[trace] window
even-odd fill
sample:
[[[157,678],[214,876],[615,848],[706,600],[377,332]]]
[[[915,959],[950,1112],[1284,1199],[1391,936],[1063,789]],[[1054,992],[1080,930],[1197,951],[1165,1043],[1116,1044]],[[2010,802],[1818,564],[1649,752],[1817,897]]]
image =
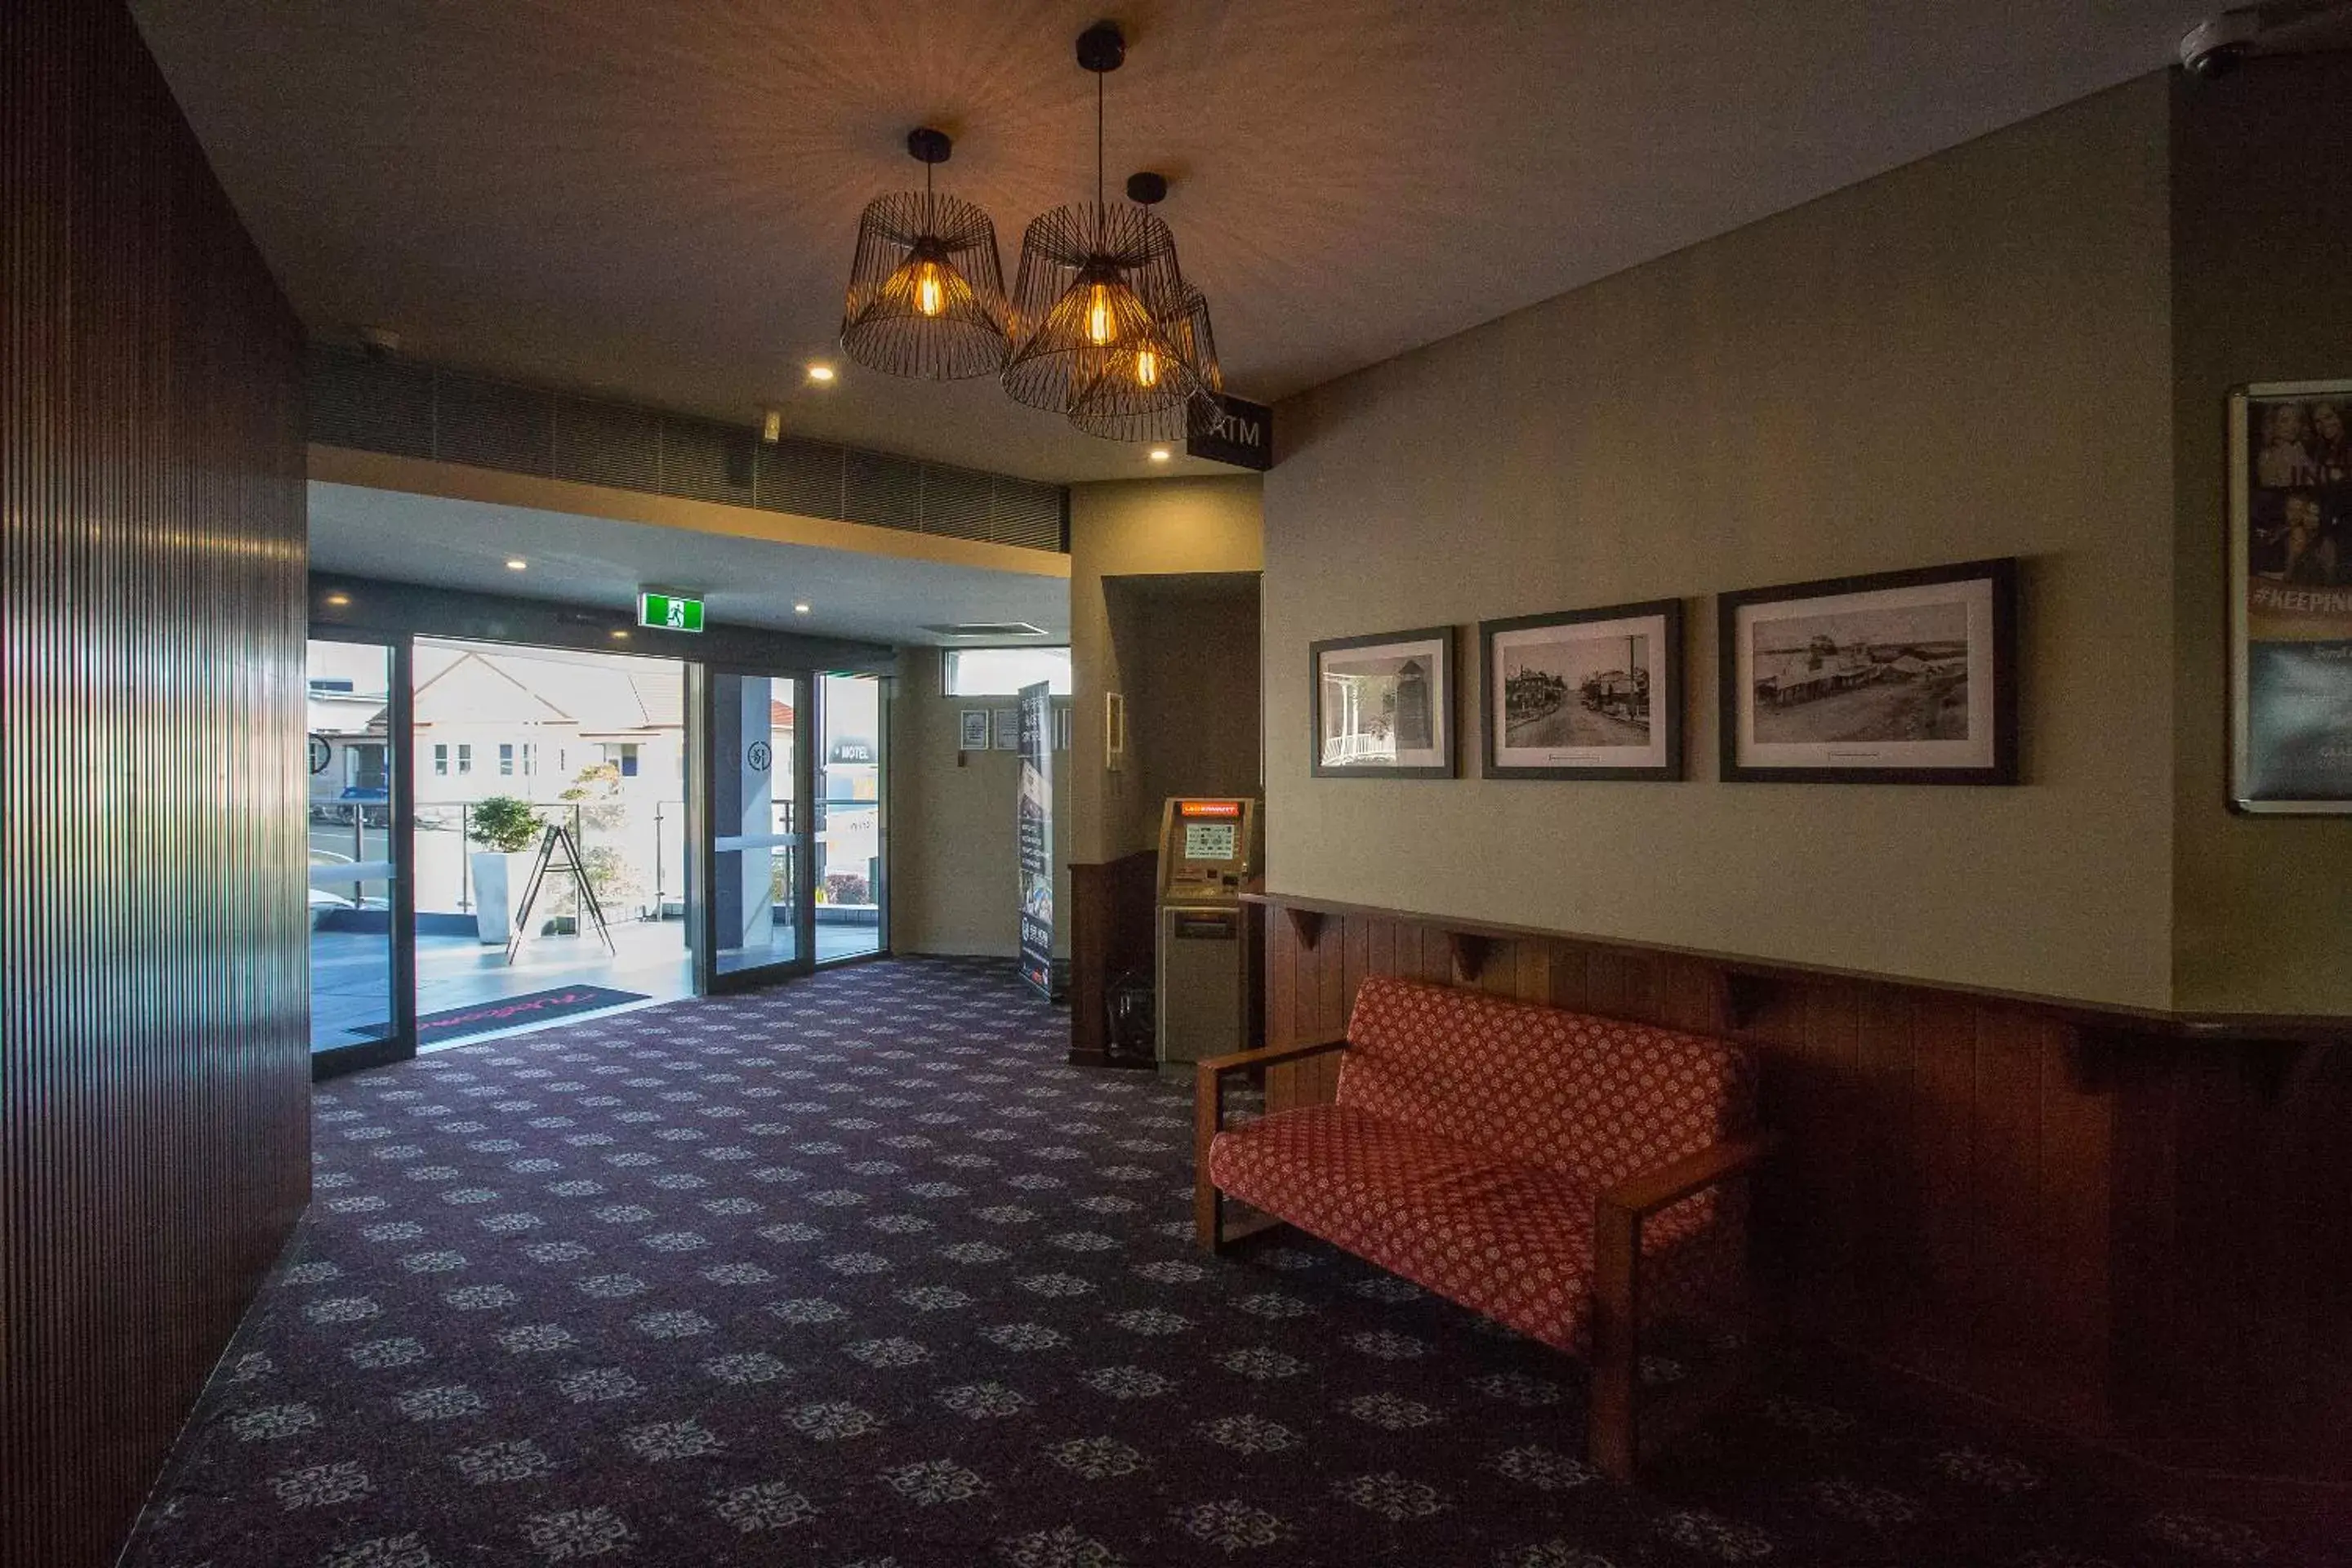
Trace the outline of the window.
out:
[[[437,743],[433,747],[434,762],[434,771],[437,776],[446,776],[449,772],[449,749],[446,743]]]
[[[948,648],[943,653],[943,689],[945,696],[964,698],[1009,697],[1041,679],[1048,680],[1053,696],[1071,695],[1070,649],[1066,646],[1039,647]]]
[[[640,749],[638,743],[622,743],[619,747],[619,770],[623,777],[638,777],[640,763]]]
[[[535,743],[526,742],[520,746],[521,770],[524,775],[530,776],[535,773]]]
[[[515,749],[512,743],[500,743],[499,747],[499,771],[501,775],[512,775],[515,771]]]
[[[472,746],[468,743],[460,743],[457,746],[457,773],[461,775],[469,775],[472,772]]]
[[[369,793],[381,793],[388,790],[387,747],[382,743],[354,743],[348,748],[352,772],[350,783],[357,790]]]

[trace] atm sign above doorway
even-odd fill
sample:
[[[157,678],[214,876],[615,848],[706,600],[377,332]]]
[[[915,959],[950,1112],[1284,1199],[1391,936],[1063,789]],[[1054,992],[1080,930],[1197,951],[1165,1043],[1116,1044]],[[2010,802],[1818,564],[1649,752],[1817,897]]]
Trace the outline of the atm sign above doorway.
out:
[[[705,628],[704,603],[701,599],[656,592],[641,592],[638,597],[638,625],[643,627],[700,634]]]
[[[1226,395],[1215,395],[1215,408],[1188,435],[1187,455],[1261,471],[1273,467],[1272,411],[1267,406]]]

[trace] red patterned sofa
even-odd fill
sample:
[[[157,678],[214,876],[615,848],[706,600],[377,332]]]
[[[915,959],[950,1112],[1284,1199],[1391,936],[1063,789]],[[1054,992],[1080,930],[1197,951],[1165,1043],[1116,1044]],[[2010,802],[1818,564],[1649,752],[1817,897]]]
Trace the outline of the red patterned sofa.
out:
[[[1755,1132],[1753,1072],[1744,1054],[1721,1040],[1499,999],[1477,992],[1376,976],[1362,983],[1344,1040],[1244,1053],[1197,1064],[1196,1226],[1201,1244],[1213,1252],[1225,1242],[1222,1200],[1233,1197],[1549,1344],[1590,1358],[1593,1372],[1590,1445],[1595,1464],[1630,1480],[1637,1449],[1638,1330],[1643,1323],[1738,1300],[1743,1269],[1746,1191],[1729,1178],[1750,1168],[1769,1142]],[[1341,1050],[1336,1102],[1286,1110],[1229,1128],[1223,1125],[1222,1084],[1235,1073]]]

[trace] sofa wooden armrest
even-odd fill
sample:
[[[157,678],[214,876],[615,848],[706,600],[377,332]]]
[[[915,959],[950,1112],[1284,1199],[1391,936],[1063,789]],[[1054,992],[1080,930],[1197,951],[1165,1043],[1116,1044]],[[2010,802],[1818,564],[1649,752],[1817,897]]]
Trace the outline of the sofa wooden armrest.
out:
[[[1727,1141],[1627,1179],[1603,1191],[1597,1199],[1597,1213],[1603,1215],[1613,1208],[1641,1220],[1750,1168],[1777,1144],[1778,1134],[1760,1132]]]
[[[1592,1460],[1615,1479],[1631,1481],[1638,1464],[1639,1438],[1635,1410],[1640,1363],[1639,1334],[1642,1230],[1645,1219],[1712,1186],[1748,1173],[1778,1143],[1777,1134],[1761,1132],[1724,1142],[1620,1182],[1601,1193],[1595,1202],[1592,1344],[1589,1441]]]
[[[1251,1069],[1296,1061],[1345,1048],[1349,1042],[1344,1038],[1270,1047],[1200,1060],[1195,1065],[1195,1228],[1197,1244],[1204,1250],[1216,1253],[1223,1243],[1223,1196],[1210,1178],[1210,1148],[1223,1126],[1222,1085],[1225,1078]]]
[[[1196,1086],[1205,1087],[1226,1076],[1267,1066],[1277,1065],[1345,1048],[1349,1042],[1342,1037],[1334,1039],[1280,1047],[1269,1047],[1196,1062]]]

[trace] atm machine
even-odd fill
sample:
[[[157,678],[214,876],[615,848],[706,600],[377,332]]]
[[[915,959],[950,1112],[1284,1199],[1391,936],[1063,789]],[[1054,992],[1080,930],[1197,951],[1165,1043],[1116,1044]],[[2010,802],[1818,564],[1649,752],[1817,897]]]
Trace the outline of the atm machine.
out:
[[[1255,871],[1259,855],[1257,802],[1246,798],[1173,798],[1165,801],[1160,843],[1156,938],[1157,1054],[1163,1068],[1247,1049],[1251,1030],[1252,976],[1255,963],[1240,894]]]

